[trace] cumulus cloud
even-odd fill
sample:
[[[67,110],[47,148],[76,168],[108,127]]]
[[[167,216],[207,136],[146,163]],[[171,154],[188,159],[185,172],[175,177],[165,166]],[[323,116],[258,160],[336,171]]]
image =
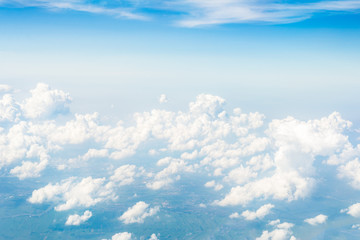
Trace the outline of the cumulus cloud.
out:
[[[255,211],[251,211],[247,210],[243,212],[242,212],[241,216],[243,216],[246,220],[251,221],[257,219],[262,219],[267,215],[269,214],[272,208],[274,208],[274,205],[270,204],[265,204]]]
[[[123,215],[119,217],[119,221],[120,220],[126,224],[135,223],[143,223],[145,218],[155,215],[159,210],[160,208],[157,206],[153,208],[149,208],[149,204],[146,203],[142,201],[138,201],[134,206],[130,207],[127,211],[123,213]]]
[[[46,159],[39,162],[36,162],[24,161],[21,166],[18,166],[10,170],[10,173],[16,176],[21,180],[28,178],[39,177],[41,172],[45,169],[48,164],[48,160]]]
[[[351,186],[356,189],[360,189],[360,162],[358,158],[348,162],[345,164],[340,166],[338,169],[339,172],[338,175],[340,178],[344,178],[349,180]]]
[[[159,240],[156,234],[154,233],[150,236],[149,240]]]
[[[232,213],[229,217],[229,218],[233,219],[236,218],[240,218],[241,215],[237,212]]]
[[[55,114],[66,113],[68,109],[71,99],[70,95],[60,90],[53,90],[47,85],[42,83],[38,83],[35,89],[31,90],[31,97],[26,99],[22,105],[22,109],[25,117],[33,119],[34,118],[44,118],[49,117]]]
[[[346,135],[343,135],[343,131],[351,126],[351,123],[342,119],[339,113],[335,112],[326,117],[320,119],[307,121],[307,122],[297,120],[291,117],[280,120],[273,120],[270,124],[266,132],[270,139],[274,154],[274,165],[275,169],[271,176],[254,180],[242,186],[233,187],[230,192],[224,199],[214,202],[220,206],[246,204],[254,199],[262,197],[266,199],[270,197],[275,199],[291,201],[308,196],[315,184],[315,180],[313,176],[314,170],[313,162],[316,156],[330,156],[349,143]],[[236,171],[244,170],[240,168]]]
[[[156,190],[166,187],[176,180],[179,179],[178,175],[175,177],[173,176],[181,172],[193,172],[193,170],[192,166],[188,166],[186,162],[185,161],[181,159],[169,158],[170,159],[166,159],[167,163],[162,163],[166,161],[164,159],[163,162],[160,162],[161,166],[163,164],[167,165],[166,167],[155,175],[152,181],[146,184],[147,187],[151,189]]]
[[[83,215],[73,214],[75,215],[69,215],[65,224],[66,225],[68,226],[71,225],[77,226],[85,222],[92,217],[92,212],[88,210],[86,210]]]
[[[291,228],[295,225],[294,224],[285,222],[281,224],[279,220],[276,220],[271,222],[268,224],[274,227],[274,230],[269,232],[269,231],[266,230],[261,233],[263,234],[259,237],[255,239],[257,240],[296,240],[296,239],[292,234]]]
[[[243,167],[241,164],[241,166],[230,171],[228,175],[225,179],[225,180],[234,182],[237,184],[242,184],[247,182],[253,178],[257,177],[257,173],[251,170],[250,167]]]
[[[77,207],[89,207],[106,200],[115,200],[116,197],[113,191],[113,187],[111,183],[105,183],[105,178],[97,178],[93,179],[92,177],[83,178],[80,182],[76,177],[72,177],[55,184],[49,184],[42,188],[33,191],[31,197],[27,200],[31,203],[36,204],[40,204],[44,202],[59,202],[61,203],[54,207],[56,211],[63,211],[71,209]]]
[[[208,188],[214,188],[215,191],[218,191],[222,189],[223,187],[223,185],[221,184],[216,184],[214,180],[211,181],[207,182],[206,182],[204,186]]]
[[[110,178],[113,182],[117,183],[119,186],[131,184],[134,181],[134,177],[136,173],[136,166],[127,164],[128,165],[124,165],[116,169],[114,173]]]
[[[316,217],[305,219],[304,222],[306,222],[311,225],[315,226],[316,225],[322,224],[326,222],[328,217],[326,215],[320,214],[321,215],[317,215]]]
[[[115,126],[103,124],[98,113],[88,114],[76,114],[68,121],[60,124],[55,120],[51,120],[53,115],[66,110],[71,100],[68,93],[58,90],[54,90],[44,84],[39,84],[31,91],[32,96],[20,104],[10,95],[4,95],[0,101],[0,121],[7,122],[0,130],[0,167],[9,166],[10,174],[22,179],[39,176],[49,166],[59,166],[59,169],[67,170],[71,168],[71,160],[92,163],[91,158],[107,158],[100,163],[108,166],[108,176],[101,178],[69,178],[57,183],[51,183],[34,191],[27,201],[35,203],[53,202],[57,212],[79,207],[89,207],[104,201],[117,199],[113,188],[134,183],[138,178],[148,189],[157,190],[169,187],[185,175],[204,174],[214,179],[205,183],[205,187],[209,187],[219,190],[226,186],[231,190],[214,202],[217,206],[245,205],[257,199],[265,200],[270,199],[292,201],[309,196],[316,182],[314,161],[320,156],[326,163],[337,167],[339,177],[347,179],[354,188],[359,188],[360,164],[358,159],[360,146],[353,146],[344,131],[351,127],[351,123],[343,119],[339,113],[333,113],[326,117],[307,121],[301,121],[291,117],[264,122],[265,116],[259,113],[244,113],[239,107],[229,111],[225,108],[226,102],[223,98],[207,94],[201,94],[183,111],[167,111],[159,109],[134,114],[132,123],[118,122]],[[141,222],[148,216],[154,215],[160,208],[156,207],[150,208],[145,202],[139,202],[120,217],[124,223]],[[232,218],[243,217],[250,220],[263,218],[272,209],[271,204],[262,207],[255,211],[247,211],[231,214]],[[141,153],[152,155],[146,163],[147,170],[133,164],[126,164],[126,158]],[[77,149],[75,156],[64,159],[58,159],[64,151],[68,151],[69,147]],[[348,212],[354,214],[350,207]]]
[[[359,218],[360,216],[360,203],[355,203],[357,204],[354,204],[345,209],[342,209],[341,212],[345,212],[350,215],[354,217]]]
[[[12,95],[8,94],[5,94],[0,101],[0,122],[7,122],[5,121],[11,122],[15,122],[20,120],[21,113],[20,106],[15,100]],[[1,89],[0,90],[1,93]]]
[[[132,238],[132,234],[128,232],[120,232],[122,233],[118,233],[112,236],[111,240],[131,240]]]
[[[0,84],[0,93],[3,93],[8,92],[12,90],[12,87],[8,85],[4,84]]]
[[[231,191],[221,200],[215,201],[215,204],[222,206],[235,205],[245,205],[251,201],[257,198],[271,198],[279,200],[285,200],[292,201],[307,196],[312,188],[313,182],[311,179],[305,179],[299,176],[297,172],[291,172],[287,173],[277,173],[270,177],[266,177],[246,184],[243,186],[238,186],[231,188]]]
[[[159,98],[159,103],[164,103],[168,102],[168,99],[166,95],[165,94],[161,94]]]

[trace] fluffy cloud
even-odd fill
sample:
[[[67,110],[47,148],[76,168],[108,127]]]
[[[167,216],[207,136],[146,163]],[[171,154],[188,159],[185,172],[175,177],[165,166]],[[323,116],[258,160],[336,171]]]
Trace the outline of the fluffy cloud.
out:
[[[121,232],[123,233],[118,233],[112,236],[111,240],[131,240],[132,236],[132,234],[127,232]]]
[[[154,190],[158,190],[159,189],[167,186],[176,180],[180,178],[179,177],[175,177],[173,176],[177,174],[184,171],[185,172],[192,172],[193,168],[192,167],[187,165],[185,161],[181,159],[169,158],[166,164],[165,161],[159,163],[162,164],[160,165],[164,164],[168,166],[166,167],[155,175],[152,181],[146,184],[147,187]]]
[[[87,210],[88,211],[85,211],[83,215],[73,214],[75,215],[69,215],[65,224],[66,225],[73,225],[77,226],[85,222],[89,219],[90,219],[92,215],[91,211]]]
[[[123,215],[119,217],[119,221],[120,220],[126,224],[135,223],[143,223],[145,218],[155,215],[159,210],[159,207],[157,206],[153,208],[149,208],[149,205],[142,201],[138,202],[134,205],[135,206],[130,207],[127,211],[123,213]]]
[[[159,98],[159,103],[166,103],[168,100],[166,95],[165,94],[161,94]]]
[[[215,191],[218,191],[222,189],[223,187],[224,186],[220,184],[216,184],[214,180],[213,180],[211,181],[210,181],[204,184],[206,185],[203,186],[210,188],[214,188]]]
[[[282,223],[281,224],[279,220],[276,220],[271,222],[268,224],[272,226],[275,228],[272,232],[267,231],[263,231],[262,235],[259,237],[255,239],[257,240],[296,240],[296,239],[292,234],[291,228],[295,225],[286,222]]]
[[[257,219],[262,219],[267,215],[269,214],[272,208],[274,208],[274,205],[270,204],[265,204],[255,211],[251,211],[247,210],[243,212],[242,212],[241,216],[242,216],[247,220],[249,221]]]
[[[239,213],[235,212],[236,213],[233,213],[228,217],[232,219],[236,218],[240,218],[241,215]]]
[[[41,172],[45,169],[48,164],[48,159],[47,161],[46,159],[39,162],[36,162],[24,161],[21,166],[18,166],[10,170],[10,173],[16,176],[21,180],[25,179],[26,178],[39,177]]]
[[[33,191],[28,201],[32,203],[55,202],[55,210],[62,211],[77,207],[89,207],[103,201],[116,199],[114,187],[131,184],[139,177],[148,189],[156,190],[168,187],[185,174],[204,174],[217,179],[206,182],[204,186],[219,190],[226,186],[230,191],[215,202],[218,206],[245,205],[257,199],[271,199],[291,201],[307,197],[316,183],[314,162],[319,156],[328,164],[337,166],[339,173],[339,177],[347,179],[354,188],[360,188],[360,163],[358,159],[360,146],[353,146],[344,131],[350,127],[351,123],[341,118],[340,114],[336,112],[319,119],[303,121],[290,117],[270,121],[269,125],[264,125],[265,116],[259,113],[244,113],[238,107],[229,112],[225,108],[226,103],[223,98],[207,94],[200,94],[185,111],[167,111],[158,109],[134,114],[132,123],[118,122],[115,126],[102,124],[98,113],[88,114],[75,114],[72,119],[60,124],[55,120],[48,120],[55,114],[66,111],[71,100],[68,93],[58,90],[53,90],[45,84],[39,84],[31,92],[32,96],[19,104],[11,95],[5,94],[0,101],[0,121],[7,123],[0,130],[0,167],[9,166],[10,174],[22,179],[39,176],[49,166],[59,165],[62,170],[70,170],[72,161],[83,161],[84,165],[93,163],[88,159],[97,158],[107,158],[101,164],[108,165],[109,175],[103,178],[69,178]],[[126,223],[142,222],[145,217],[153,215],[158,211],[158,207],[150,208],[145,202],[139,202],[119,218]],[[140,152],[149,152],[153,155],[145,164],[151,167],[145,171],[143,167],[125,163],[127,158]],[[264,206],[253,212],[247,210],[241,214],[235,213],[232,217],[242,216],[249,220],[263,217],[271,210],[272,204]],[[59,159],[63,151],[70,147],[80,151],[73,157]]]
[[[111,200],[117,199],[113,191],[113,187],[111,183],[105,183],[105,178],[98,178],[94,179],[91,177],[87,177],[78,182],[76,178],[71,178],[64,180],[60,183],[53,184],[49,184],[42,188],[33,191],[31,197],[27,200],[31,203],[35,204],[39,204],[45,202],[61,202],[55,208],[56,211],[62,211],[71,209],[75,207],[89,207],[103,201],[113,199]]]
[[[25,117],[30,118],[43,118],[52,116],[54,114],[64,113],[68,111],[68,106],[71,101],[70,95],[60,90],[52,90],[47,84],[39,83],[35,89],[31,90],[32,96],[24,101],[22,108]]]
[[[20,106],[15,100],[12,95],[8,94],[5,94],[0,101],[0,122],[4,122],[6,121],[10,122],[19,121],[21,114]]]
[[[345,212],[350,215],[354,217],[355,217],[359,218],[360,216],[360,203],[355,203],[357,204],[354,204],[350,206],[346,209],[342,209],[341,212]]]
[[[136,166],[127,164],[128,165],[124,165],[116,169],[114,173],[110,178],[113,182],[117,183],[119,186],[131,184],[134,181],[134,177],[136,173]]]
[[[291,117],[280,120],[273,120],[270,124],[266,132],[271,140],[274,153],[274,162],[275,170],[270,177],[266,177],[257,179],[242,186],[233,187],[230,192],[225,198],[214,202],[220,206],[246,204],[256,198],[271,198],[290,201],[305,197],[310,193],[315,182],[313,177],[314,170],[313,163],[316,156],[331,156],[348,144],[348,138],[341,133],[352,125],[350,122],[343,120],[339,114],[335,112],[327,117],[322,118],[318,120],[312,120],[305,122],[297,120]],[[244,170],[240,168],[236,171]]]
[[[159,240],[157,236],[155,236],[157,235],[153,233],[150,237],[149,240]]]
[[[253,178],[257,177],[257,173],[252,171],[250,167],[243,167],[241,164],[241,166],[230,171],[228,175],[225,179],[225,180],[234,182],[237,184],[242,184],[247,182]]]
[[[298,199],[307,196],[312,188],[313,182],[311,179],[305,179],[300,176],[297,172],[290,172],[288,173],[277,173],[270,177],[266,177],[249,183],[243,186],[238,186],[231,188],[231,191],[221,200],[215,202],[215,204],[222,206],[233,205],[245,205],[251,201],[257,198],[273,198],[279,200],[286,200],[290,201]]]
[[[358,189],[360,189],[360,162],[358,158],[348,162],[345,164],[340,166],[338,169],[339,172],[338,175],[341,178],[345,178],[349,180],[350,180],[350,184],[353,188]]]
[[[325,215],[321,214],[319,215],[315,216],[317,217],[305,219],[304,222],[306,222],[310,224],[311,225],[317,225],[325,223],[328,217]]]
[[[0,93],[7,92],[11,91],[12,87],[8,85],[4,84],[0,84]]]

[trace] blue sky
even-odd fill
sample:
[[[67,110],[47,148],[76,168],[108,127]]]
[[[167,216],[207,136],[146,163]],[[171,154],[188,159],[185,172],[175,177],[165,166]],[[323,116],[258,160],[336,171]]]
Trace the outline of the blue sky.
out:
[[[146,96],[149,91],[141,88],[154,89],[154,94],[150,93],[147,97],[165,92],[176,95],[177,89],[183,89],[187,96],[183,100],[187,101],[201,92],[208,92],[234,98],[238,101],[255,102],[265,97],[265,102],[275,101],[273,105],[283,105],[283,101],[276,99],[284,97],[300,108],[302,114],[306,114],[306,105],[316,102],[320,104],[313,114],[325,108],[327,112],[340,108],[351,118],[355,118],[346,107],[350,104],[359,104],[355,89],[358,85],[359,74],[356,68],[359,62],[359,18],[357,1],[341,1],[337,9],[328,9],[329,2],[276,1],[277,8],[313,6],[319,10],[309,10],[292,13],[299,20],[289,23],[282,18],[277,18],[271,21],[262,19],[251,21],[240,21],[235,18],[227,19],[223,24],[189,25],[180,24],[181,21],[187,21],[195,16],[204,20],[204,15],[209,6],[201,8],[202,1],[186,2],[176,1],[164,3],[130,2],[125,5],[130,7],[131,11],[144,17],[139,19],[125,16],[121,17],[108,14],[105,10],[118,9],[122,4],[102,2],[63,1],[58,3],[77,5],[71,9],[56,7],[49,1],[33,1],[21,2],[3,1],[0,11],[1,25],[1,80],[7,82],[18,82],[23,86],[23,79],[30,83],[29,88],[39,81],[53,83],[66,88],[64,82],[97,82],[100,77],[103,81],[122,89],[126,92],[137,92]],[[93,13],[77,10],[81,6],[99,7],[106,12]],[[254,1],[255,6],[269,8],[270,2]],[[228,10],[227,3],[216,2],[222,9]],[[288,111],[294,115],[289,106],[282,106],[282,110]],[[246,1],[240,6],[254,8]],[[270,106],[263,109],[256,103],[255,108],[266,111]],[[229,1],[229,4],[240,5],[235,1]],[[335,5],[340,2],[335,1],[330,4]],[[138,106],[142,111],[145,106]]]
[[[192,239],[245,238],[262,240],[329,239],[358,239],[360,235],[360,153],[359,134],[360,44],[360,1],[213,0],[126,1],[42,0],[17,1],[0,0],[0,176],[1,226],[11,226],[0,230],[0,238],[39,239],[47,236],[51,239]],[[17,226],[23,226],[23,231],[17,235]]]

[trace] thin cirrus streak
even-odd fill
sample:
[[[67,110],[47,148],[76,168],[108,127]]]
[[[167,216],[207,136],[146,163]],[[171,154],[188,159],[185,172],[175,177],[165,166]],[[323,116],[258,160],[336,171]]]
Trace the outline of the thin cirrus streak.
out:
[[[360,9],[360,1],[317,1],[305,3],[278,3],[277,1],[245,0],[232,0],[222,1],[200,0],[171,0],[163,2],[155,1],[150,3],[145,1],[126,1],[119,3],[113,3],[108,1],[104,1],[100,4],[94,1],[72,0],[55,1],[43,0],[45,1],[34,0],[30,1],[16,0],[5,1],[0,2],[0,3],[23,7],[35,7],[46,8],[56,10],[69,10],[114,16],[117,18],[125,18],[137,20],[148,20],[158,18],[157,13],[151,10],[156,10],[167,11],[168,15],[175,14],[175,24],[184,27],[196,27],[206,25],[233,23],[261,22],[266,23],[289,23],[301,21],[310,18],[315,14],[322,12],[340,11],[355,11]]]

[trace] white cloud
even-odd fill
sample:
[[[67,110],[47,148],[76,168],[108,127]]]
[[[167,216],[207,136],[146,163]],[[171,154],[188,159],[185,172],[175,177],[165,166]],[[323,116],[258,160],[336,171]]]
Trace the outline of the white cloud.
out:
[[[360,230],[360,224],[356,224],[352,225],[353,230],[354,229],[356,229]]]
[[[25,117],[30,118],[46,118],[51,116],[54,114],[64,113],[68,111],[68,106],[71,101],[70,95],[60,90],[53,90],[47,85],[42,83],[38,83],[35,89],[31,90],[32,97],[25,99],[23,106],[22,104],[22,108]]]
[[[304,222],[306,222],[310,224],[311,225],[315,225],[313,226],[317,225],[322,224],[326,222],[328,217],[325,215],[321,214],[319,215],[315,216],[317,217],[305,219]]]
[[[156,234],[154,233],[150,236],[149,240],[159,240]]]
[[[48,160],[46,159],[39,162],[37,162],[23,161],[21,166],[18,166],[10,170],[10,173],[16,176],[21,180],[28,178],[39,177],[41,172],[45,169],[48,164]]]
[[[360,189],[360,162],[358,158],[355,159],[351,161],[350,161],[344,165],[341,165],[338,169],[339,172],[338,175],[341,178],[345,178],[350,180],[350,184],[353,188],[358,189]]]
[[[296,239],[292,234],[291,228],[295,225],[286,222],[282,223],[281,224],[279,220],[276,220],[271,222],[270,221],[269,225],[274,226],[275,229],[272,231],[263,231],[261,236],[255,239],[258,240],[296,240]]]
[[[132,236],[132,234],[127,232],[121,232],[123,233],[118,233],[112,236],[111,240],[131,240]]]
[[[315,183],[315,179],[313,178],[314,168],[313,163],[316,156],[330,156],[348,144],[348,137],[341,133],[346,129],[351,126],[350,122],[343,120],[339,114],[335,112],[328,116],[317,120],[311,120],[306,122],[297,120],[291,117],[280,120],[273,120],[266,131],[270,139],[274,153],[274,162],[275,170],[269,172],[270,176],[254,180],[242,186],[233,187],[230,192],[225,198],[214,202],[220,206],[246,204],[256,198],[271,198],[291,201],[306,197],[311,191]]]
[[[354,204],[345,209],[342,209],[341,212],[345,212],[350,215],[357,218],[360,218],[360,203],[355,203],[357,204]]]
[[[16,102],[12,95],[8,94],[5,94],[0,101],[0,122],[8,121],[9,122],[15,122],[20,120],[21,113],[20,109],[20,105]],[[1,88],[1,84],[0,86]]]
[[[209,176],[222,176],[208,182],[204,185],[220,191],[226,183],[231,191],[215,202],[218,206],[245,205],[256,199],[271,199],[291,201],[306,197],[310,194],[316,181],[314,161],[319,156],[338,166],[339,176],[349,179],[354,188],[360,184],[359,176],[360,163],[356,157],[359,153],[359,146],[354,147],[343,132],[352,125],[336,112],[324,118],[307,121],[301,121],[291,117],[271,121],[266,130],[258,128],[264,125],[264,116],[259,113],[243,113],[238,107],[229,112],[225,111],[225,100],[217,96],[202,94],[189,104],[189,110],[175,112],[155,109],[148,112],[134,114],[134,124],[128,124],[120,121],[114,126],[101,124],[99,114],[75,114],[74,118],[60,125],[54,120],[49,121],[43,118],[59,104],[62,110],[69,99],[68,94],[58,90],[52,90],[46,85],[40,84],[32,92],[32,97],[26,100],[24,106],[33,107],[42,101],[46,102],[36,115],[40,119],[21,121],[21,115],[9,115],[10,122],[8,128],[0,128],[0,167],[13,164],[10,173],[22,179],[39,176],[46,166],[59,166],[59,169],[67,170],[69,161],[57,158],[70,145],[83,154],[74,159],[86,161],[92,158],[101,157],[109,158],[101,164],[108,164],[108,170],[115,169],[109,178],[70,178],[55,184],[50,184],[34,191],[28,200],[32,203],[55,202],[57,212],[77,207],[89,207],[103,201],[117,198],[113,190],[117,186],[130,184],[139,176],[144,177],[143,182],[147,188],[155,190],[167,187],[182,178],[184,174],[205,174]],[[156,153],[159,157],[158,163],[149,162],[153,167],[146,175],[143,168],[121,162],[111,159],[122,159],[149,149],[153,149],[148,153]],[[246,211],[241,214],[248,219],[260,218],[266,215],[270,209],[263,207],[254,212]],[[10,105],[17,104],[13,98]],[[149,161],[154,161],[152,156]],[[21,158],[22,164],[18,163]]]
[[[213,117],[215,117],[223,111],[223,105],[225,104],[225,100],[224,99],[220,97],[207,94],[201,94],[196,97],[196,101],[189,104],[189,108],[191,113],[194,114],[200,114],[204,113],[208,114]]]
[[[216,184],[214,180],[211,181],[207,182],[206,182],[204,186],[208,188],[214,188],[215,191],[218,191],[222,189],[223,187],[223,185],[221,184]]]
[[[82,156],[82,159],[86,161],[92,158],[100,158],[107,157],[108,155],[108,150],[106,149],[89,149],[87,153]]]
[[[159,103],[167,103],[168,101],[168,99],[166,95],[165,94],[161,94],[159,98]]]
[[[169,165],[155,175],[152,181],[146,184],[147,187],[151,189],[156,190],[166,187],[176,180],[179,179],[179,175],[175,175],[178,174],[184,171],[185,172],[193,172],[193,168],[192,166],[188,166],[184,160],[180,159],[171,158],[160,162],[160,165],[167,164]],[[162,163],[165,162],[167,163]]]
[[[216,204],[220,206],[237,205],[244,205],[257,198],[262,198],[266,199],[270,197],[279,200],[286,200],[290,201],[299,199],[304,197],[308,195],[310,190],[312,189],[312,185],[314,184],[312,179],[305,179],[299,176],[297,172],[290,172],[288,173],[277,173],[270,177],[266,177],[246,184],[243,186],[238,186],[231,188],[231,191],[223,199],[219,201],[215,201],[215,205]]]
[[[98,123],[99,113],[94,113],[92,114],[84,114],[86,115],[75,114],[75,119],[68,121],[65,125],[61,126],[56,126],[51,124],[43,125],[39,125],[34,127],[34,131],[38,134],[47,136],[48,140],[55,143],[63,145],[68,144],[78,144],[82,143],[87,140],[93,139],[97,142],[103,141],[105,137],[105,133],[109,130],[110,126],[100,126]]]
[[[131,184],[134,180],[134,177],[136,173],[136,167],[135,165],[131,165],[127,164],[120,167],[115,170],[113,175],[110,178],[110,180],[114,182],[120,186],[125,185]]]
[[[85,222],[92,217],[92,212],[88,210],[86,210],[83,215],[73,214],[75,215],[69,215],[65,224],[66,225],[72,225],[77,226]]]
[[[233,219],[236,218],[240,218],[241,215],[237,212],[232,213],[229,217],[229,218]]]
[[[12,87],[8,85],[4,84],[0,84],[0,93],[8,92],[12,90]]]
[[[302,3],[298,2],[290,3],[286,2],[253,0],[236,0],[218,1],[196,0],[171,0],[164,4],[160,1],[136,1],[114,2],[104,1],[99,4],[87,2],[83,0],[74,1],[66,0],[56,1],[44,0],[40,1],[36,0],[30,0],[26,1],[18,1],[13,6],[38,7],[55,10],[68,10],[113,16],[116,18],[124,18],[142,20],[148,20],[150,15],[157,17],[155,13],[140,14],[144,9],[167,10],[170,12],[182,12],[182,18],[177,20],[178,25],[186,27],[193,27],[207,25],[233,23],[266,22],[264,23],[288,23],[300,21],[307,19],[318,13],[338,11],[345,12],[354,11],[360,9],[360,2],[352,0],[320,0]]]
[[[309,3],[281,3],[274,1],[269,1],[265,2],[258,0],[253,1],[249,0],[209,1],[203,0],[180,1],[187,10],[190,15],[179,22],[180,26],[191,27],[206,25],[230,23],[259,22],[282,23],[297,22],[309,18],[316,13],[326,11],[352,11],[360,8],[360,2],[348,0],[342,1],[320,1]]]
[[[265,204],[255,211],[251,211],[247,210],[243,212],[242,212],[241,216],[243,216],[246,220],[251,221],[257,219],[262,219],[267,215],[269,214],[272,208],[274,208],[274,205],[270,204]]]
[[[81,12],[85,12],[95,14],[100,14],[112,16],[116,18],[121,18],[141,20],[146,20],[149,18],[141,14],[135,13],[132,10],[131,12],[129,7],[122,6],[116,7],[108,7],[103,4],[92,4],[83,0],[75,0],[77,1],[67,0],[54,1],[48,0],[31,0],[27,1],[16,1],[16,3],[26,7],[38,7],[55,10],[69,10]],[[14,6],[20,6],[16,5]]]
[[[26,122],[22,121],[18,123],[13,125],[9,128],[7,132],[2,129],[0,132],[0,168],[7,165],[11,164],[20,159],[27,158],[38,157],[43,160],[41,164],[33,164],[25,163],[24,167],[19,169],[19,173],[27,169],[27,167],[38,169],[40,172],[43,165],[45,165],[47,157],[43,157],[48,153],[45,147],[41,146],[43,140],[39,137],[32,134],[29,130],[29,125],[31,125]]]
[[[245,169],[241,164],[241,166],[230,171],[230,172],[226,178],[225,176],[225,180],[234,182],[237,184],[242,184],[247,182],[253,178],[257,177],[257,173],[252,171],[249,167],[245,167]]]
[[[269,155],[270,154],[266,154],[264,155],[260,155],[252,157],[249,161],[246,162],[247,165],[251,166],[251,168],[253,171],[257,171],[261,170],[263,172],[275,166],[274,162]]]
[[[109,183],[105,184],[105,178],[98,178],[94,179],[91,177],[84,178],[80,181],[76,181],[77,179],[73,177],[62,181],[61,183],[51,184],[39,189],[33,191],[31,197],[27,200],[31,203],[35,204],[39,204],[45,202],[59,202],[61,203],[54,207],[56,211],[63,211],[71,209],[77,207],[89,207],[106,200],[112,200],[117,199],[113,191],[113,186]]]
[[[126,224],[135,223],[143,223],[145,218],[155,215],[159,210],[159,207],[157,206],[153,208],[149,208],[149,205],[142,201],[138,202],[133,206],[127,209],[127,211],[123,213],[123,215],[119,217],[119,221],[120,220]]]

